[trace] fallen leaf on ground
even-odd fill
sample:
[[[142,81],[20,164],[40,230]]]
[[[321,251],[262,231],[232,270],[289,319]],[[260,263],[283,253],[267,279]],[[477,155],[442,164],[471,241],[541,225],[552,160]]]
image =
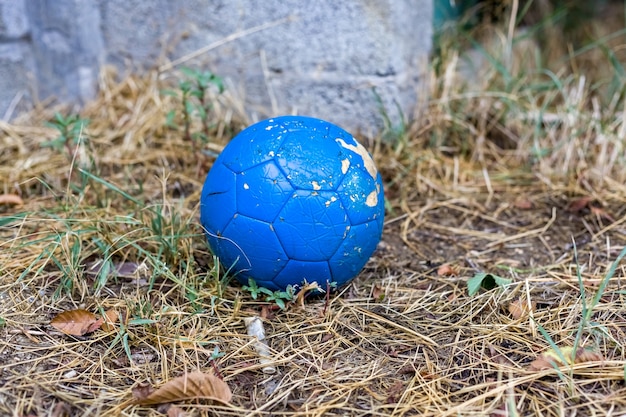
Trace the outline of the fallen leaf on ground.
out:
[[[615,222],[615,219],[609,214],[601,207],[591,206],[590,209],[592,214],[593,214],[599,218],[603,218],[611,222]]]
[[[4,204],[7,205],[16,205],[20,206],[24,204],[22,198],[17,195],[13,194],[1,194],[0,197],[0,205]]]
[[[174,379],[166,383],[156,390],[152,392],[144,387],[141,389],[132,389],[136,404],[145,405],[150,405],[167,403],[192,399],[204,399],[211,400],[223,403],[229,403],[232,398],[232,394],[227,384],[212,373],[204,373],[199,371],[195,371]]]
[[[90,333],[100,328],[107,332],[114,330],[114,325],[117,321],[118,315],[117,310],[111,309],[104,313],[104,316],[100,317],[97,321],[92,324],[86,333]]]
[[[522,210],[527,210],[532,209],[533,205],[532,201],[526,198],[518,198],[514,203],[514,207],[515,207]]]
[[[176,406],[170,406],[167,410],[167,417],[185,417],[187,414],[180,408]]]
[[[135,400],[136,401],[147,398],[148,397],[157,390],[150,385],[151,384],[144,383],[136,386],[132,388],[132,393]]]
[[[264,320],[273,320],[275,316],[274,312],[273,312],[270,310],[268,305],[263,305],[261,306],[260,317]]]
[[[572,355],[574,348],[570,346],[560,347],[559,349],[563,357],[568,365],[587,362],[603,361],[604,359],[601,353],[597,352],[595,349],[582,347],[577,349],[575,355]],[[536,371],[553,368],[564,365],[564,364],[558,352],[551,348],[546,351],[539,356],[529,365],[529,370]]]
[[[385,289],[381,286],[377,284],[374,284],[372,288],[372,297],[375,301],[380,302],[382,302],[385,298],[386,294]]]
[[[448,264],[445,264],[440,266],[437,270],[437,275],[440,276],[454,276],[458,275],[458,271],[454,268]]]
[[[508,306],[508,310],[514,319],[519,319],[527,316],[530,311],[535,311],[536,305],[536,301],[531,301],[529,306],[528,301],[524,299],[520,298],[511,302]]]
[[[396,403],[403,392],[404,390],[404,385],[402,381],[397,381],[389,387],[387,395],[386,401],[388,404],[392,404]]]
[[[577,213],[581,211],[587,207],[591,202],[594,199],[590,196],[585,196],[577,198],[571,201],[567,208],[569,212]]]
[[[64,311],[53,318],[50,323],[56,329],[66,334],[76,336],[82,336],[97,329],[92,327],[99,321],[94,314],[83,309]]]
[[[104,320],[101,316],[100,318],[99,318],[89,326],[85,333],[91,333],[97,330],[103,326]]]
[[[102,329],[107,332],[114,330],[115,326],[114,326],[118,319],[119,315],[117,310],[113,309],[110,309],[105,312],[103,318]]]

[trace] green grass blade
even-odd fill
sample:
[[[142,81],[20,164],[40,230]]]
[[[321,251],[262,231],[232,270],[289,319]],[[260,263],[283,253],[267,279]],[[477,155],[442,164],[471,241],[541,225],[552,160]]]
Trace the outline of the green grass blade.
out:
[[[84,175],[98,183],[103,185],[113,191],[119,194],[123,197],[130,201],[131,201],[139,206],[143,207],[144,203],[129,194],[110,182],[93,174],[92,173],[81,168],[78,170]]]

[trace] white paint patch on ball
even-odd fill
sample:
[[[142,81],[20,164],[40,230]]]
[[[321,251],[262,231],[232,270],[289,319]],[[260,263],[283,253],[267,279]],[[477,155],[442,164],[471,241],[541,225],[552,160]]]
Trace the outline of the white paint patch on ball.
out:
[[[338,143],[343,147],[361,156],[367,171],[373,179],[376,179],[378,172],[374,162],[369,153],[364,146],[357,142],[356,146],[348,144],[341,138],[337,138],[336,141]]]
[[[374,189],[367,197],[365,203],[368,207],[375,207],[378,203],[378,192],[375,190]]]
[[[341,161],[341,170],[344,175],[346,174],[350,166],[350,162],[349,159],[345,159]]]

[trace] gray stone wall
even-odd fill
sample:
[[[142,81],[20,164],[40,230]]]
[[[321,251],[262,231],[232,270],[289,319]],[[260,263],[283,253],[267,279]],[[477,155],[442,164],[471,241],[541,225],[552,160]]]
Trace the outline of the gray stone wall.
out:
[[[6,118],[28,107],[29,102],[53,96],[65,102],[84,102],[95,95],[99,68],[106,64],[116,65],[121,71],[139,71],[154,68],[170,71],[168,63],[182,58],[185,66],[206,68],[225,78],[231,94],[243,101],[252,120],[279,114],[296,113],[324,118],[348,129],[376,133],[382,128],[381,112],[374,89],[395,123],[399,122],[398,108],[408,117],[412,115],[431,44],[433,0],[265,0],[0,0],[0,118]]]
[[[34,61],[30,31],[30,23],[27,17],[25,7],[25,0],[0,0],[0,118],[10,117],[11,107],[18,106],[21,110],[25,107],[19,103],[30,99],[29,88],[33,75]]]

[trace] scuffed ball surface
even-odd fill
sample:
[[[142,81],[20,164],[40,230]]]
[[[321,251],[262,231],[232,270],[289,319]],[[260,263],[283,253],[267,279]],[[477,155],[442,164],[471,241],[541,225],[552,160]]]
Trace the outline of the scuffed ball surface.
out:
[[[210,247],[222,264],[245,285],[251,277],[260,286],[273,290],[283,290],[289,285],[316,282],[324,289],[327,282],[343,285],[356,276],[372,254],[381,238],[384,216],[384,198],[382,180],[369,153],[349,133],[334,125],[319,119],[297,116],[284,116],[259,122],[244,130],[227,145],[215,162],[206,179],[201,196],[201,219]]]

